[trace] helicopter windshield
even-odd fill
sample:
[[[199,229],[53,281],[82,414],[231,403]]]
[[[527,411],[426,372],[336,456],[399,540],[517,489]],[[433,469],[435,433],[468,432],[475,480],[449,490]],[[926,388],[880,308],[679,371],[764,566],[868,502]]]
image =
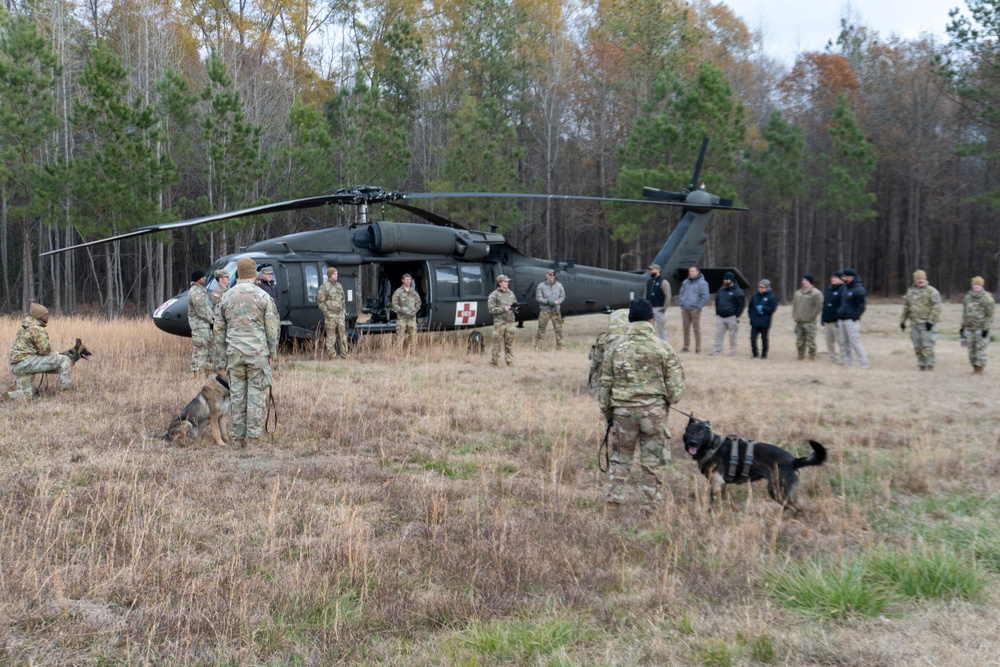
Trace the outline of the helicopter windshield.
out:
[[[234,285],[237,267],[235,260],[231,260],[222,265],[217,265],[212,267],[209,272],[210,277],[205,286],[208,292],[212,292],[217,285],[218,281],[214,276],[216,270],[224,270],[230,277],[230,285]]]

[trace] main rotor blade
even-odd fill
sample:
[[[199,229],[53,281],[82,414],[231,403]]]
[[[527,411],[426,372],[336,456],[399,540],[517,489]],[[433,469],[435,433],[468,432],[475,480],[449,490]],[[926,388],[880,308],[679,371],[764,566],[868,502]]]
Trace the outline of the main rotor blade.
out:
[[[209,215],[187,220],[143,227],[115,236],[82,243],[39,254],[44,256],[66,252],[72,250],[164,231],[168,231],[257,215],[275,213],[331,205],[355,205],[359,196],[357,192],[338,191],[337,193],[262,205],[234,211]],[[395,193],[399,198],[402,194]]]
[[[529,199],[575,200],[590,201],[613,202],[689,208],[729,210],[742,210],[737,207],[721,205],[693,205],[682,202],[645,199],[635,199],[572,195],[550,194],[515,193],[479,192],[454,192],[426,193],[406,193],[405,199],[459,198],[506,198]]]

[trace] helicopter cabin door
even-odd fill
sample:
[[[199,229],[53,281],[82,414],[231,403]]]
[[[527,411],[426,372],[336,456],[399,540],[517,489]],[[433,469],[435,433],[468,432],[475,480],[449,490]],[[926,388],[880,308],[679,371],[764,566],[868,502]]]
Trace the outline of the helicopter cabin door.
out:
[[[486,302],[492,283],[493,266],[480,263],[441,260],[428,262],[431,281],[431,302],[428,312],[428,328],[443,329],[463,328],[484,325],[492,323],[492,319],[486,307]]]

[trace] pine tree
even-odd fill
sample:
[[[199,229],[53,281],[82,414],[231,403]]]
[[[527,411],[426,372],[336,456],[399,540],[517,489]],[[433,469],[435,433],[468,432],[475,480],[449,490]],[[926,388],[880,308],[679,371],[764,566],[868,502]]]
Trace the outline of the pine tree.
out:
[[[43,198],[37,195],[43,188],[45,176],[41,151],[48,135],[57,124],[53,106],[55,79],[60,69],[57,57],[49,43],[38,34],[31,19],[25,15],[11,16],[0,8],[0,228],[0,268],[3,272],[4,310],[9,311],[12,306],[9,231],[12,227],[20,228],[22,287],[21,307],[27,308],[29,300],[35,297],[32,237],[43,209]]]
[[[172,171],[168,158],[156,156],[157,135],[155,110],[131,91],[121,62],[104,42],[99,42],[88,54],[80,80],[83,94],[74,102],[74,118],[80,138],[77,154],[69,165],[66,174],[73,201],[73,222],[84,237],[111,236],[144,224],[154,224],[162,218],[157,199],[164,185],[164,177]],[[103,245],[105,264],[105,292],[103,296],[105,314],[110,319],[120,312],[124,302],[119,243]]]
[[[818,205],[838,215],[841,223],[838,227],[838,239],[839,265],[845,266],[845,251],[843,235],[845,224],[849,232],[853,223],[871,219],[877,215],[873,207],[876,200],[876,194],[868,190],[877,164],[877,156],[864,134],[844,95],[841,95],[831,114],[828,132],[831,138],[831,150],[825,155],[824,194]]]

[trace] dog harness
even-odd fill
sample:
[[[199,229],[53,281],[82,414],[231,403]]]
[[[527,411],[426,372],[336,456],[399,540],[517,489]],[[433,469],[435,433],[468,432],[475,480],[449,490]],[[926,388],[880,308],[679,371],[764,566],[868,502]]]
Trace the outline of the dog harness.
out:
[[[723,438],[718,438],[712,448],[699,458],[697,462],[702,473],[707,475],[708,463],[724,445],[729,445],[729,460],[724,480],[729,483],[743,479],[749,479],[751,470],[754,460],[754,448],[758,441],[743,441],[736,436],[730,435]],[[743,449],[742,466],[740,466],[740,454],[741,444]]]

